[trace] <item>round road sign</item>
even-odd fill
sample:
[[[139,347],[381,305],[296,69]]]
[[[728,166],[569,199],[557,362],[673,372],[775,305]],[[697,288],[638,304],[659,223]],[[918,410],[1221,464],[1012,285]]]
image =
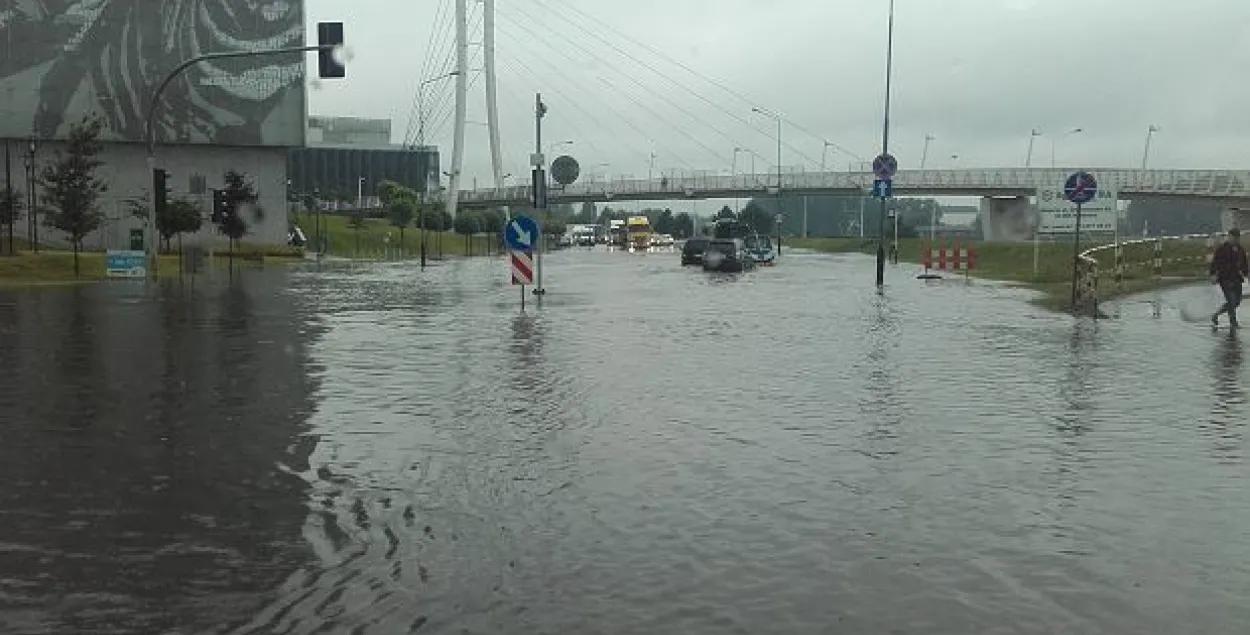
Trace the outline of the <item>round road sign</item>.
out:
[[[890,153],[882,153],[875,158],[873,162],[873,171],[878,178],[885,180],[891,179],[897,173],[897,160]]]
[[[553,179],[558,183],[565,185],[569,185],[575,182],[579,176],[580,172],[580,168],[578,162],[571,156],[564,155],[553,160],[550,170]]]
[[[1093,175],[1082,171],[1071,174],[1065,182],[1064,189],[1064,196],[1069,201],[1078,204],[1082,204],[1087,203],[1094,199],[1097,193],[1097,185],[1096,180]]]

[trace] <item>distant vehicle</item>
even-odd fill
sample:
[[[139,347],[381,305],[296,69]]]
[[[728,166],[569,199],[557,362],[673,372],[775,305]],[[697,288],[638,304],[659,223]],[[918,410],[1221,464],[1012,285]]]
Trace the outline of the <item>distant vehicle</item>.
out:
[[[738,238],[728,239],[711,239],[703,256],[702,268],[706,271],[741,272],[755,268],[757,264],[753,256],[749,253],[743,240]]]
[[[681,256],[681,263],[683,266],[703,263],[704,254],[712,238],[705,236],[695,236],[686,240],[682,247]]]
[[[623,247],[627,247],[627,237],[628,237],[624,220],[614,219],[609,221],[608,238],[607,244]]]
[[[651,246],[671,246],[676,242],[673,236],[669,234],[652,234]]]
[[[766,266],[770,266],[775,264],[776,254],[770,238],[767,236],[754,235],[743,242],[746,243],[748,251],[758,264]]]
[[[649,220],[646,216],[631,216],[626,220],[627,246],[631,249],[639,249],[644,250],[650,248],[652,231]]]

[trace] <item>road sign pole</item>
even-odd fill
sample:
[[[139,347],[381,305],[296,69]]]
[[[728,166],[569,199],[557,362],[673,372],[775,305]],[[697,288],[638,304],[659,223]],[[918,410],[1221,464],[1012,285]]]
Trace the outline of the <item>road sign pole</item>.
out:
[[[1076,205],[1076,217],[1074,235],[1074,250],[1071,289],[1071,307],[1073,312],[1076,312],[1077,289],[1078,281],[1079,265],[1081,220],[1082,214],[1082,204],[1078,202]]]
[[[881,159],[892,158],[888,156],[889,140],[890,108],[892,64],[892,48],[894,24],[894,0],[890,0],[889,7],[887,42],[885,90],[882,144],[882,152]],[[880,205],[878,247],[876,265],[876,284],[879,289],[884,286],[885,252],[884,243],[885,231],[886,199],[882,197]],[[893,169],[888,175],[878,174],[883,179],[893,177]]]

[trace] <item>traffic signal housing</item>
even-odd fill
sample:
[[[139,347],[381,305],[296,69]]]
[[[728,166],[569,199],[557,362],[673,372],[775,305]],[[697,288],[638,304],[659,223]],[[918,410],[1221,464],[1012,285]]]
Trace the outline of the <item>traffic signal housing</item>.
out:
[[[319,22],[318,27],[318,44],[319,78],[345,78],[345,65],[335,59],[336,50],[341,50],[344,40],[343,22]]]
[[[226,190],[215,189],[212,191],[213,197],[213,202],[211,220],[214,224],[220,225],[225,219],[227,215],[227,209]]]
[[[154,168],[153,173],[153,183],[154,203],[155,211],[158,217],[164,214],[167,210],[170,193],[168,181],[169,179],[169,174],[166,170],[159,168]]]

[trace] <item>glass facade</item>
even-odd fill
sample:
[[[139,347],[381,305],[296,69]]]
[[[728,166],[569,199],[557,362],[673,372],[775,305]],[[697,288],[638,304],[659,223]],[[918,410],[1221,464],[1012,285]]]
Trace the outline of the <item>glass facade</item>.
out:
[[[309,147],[293,149],[288,153],[288,176],[291,192],[300,198],[314,194],[315,189],[322,199],[354,200],[357,194],[358,179],[364,178],[363,191],[365,197],[376,196],[379,182],[390,180],[424,193],[428,184],[437,187],[439,171],[439,154],[436,147],[427,146],[410,149],[397,147],[392,149],[337,147]]]

